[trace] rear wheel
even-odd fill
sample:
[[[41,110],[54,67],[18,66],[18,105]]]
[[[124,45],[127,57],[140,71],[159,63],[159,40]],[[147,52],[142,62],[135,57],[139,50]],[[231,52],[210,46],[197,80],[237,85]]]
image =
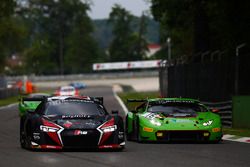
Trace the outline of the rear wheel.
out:
[[[126,116],[125,123],[126,133],[126,137],[127,141],[132,141],[132,133],[128,133],[128,125],[129,127],[128,122],[128,116]]]
[[[115,143],[119,144],[125,142],[125,137],[124,124],[123,119],[121,117],[117,117],[116,121],[117,120],[116,126],[117,124],[116,136],[114,142]],[[124,146],[120,146],[122,147],[117,150],[120,150],[124,149]]]
[[[25,143],[25,139],[24,126],[24,120],[22,116],[20,119],[20,134],[19,138],[20,140],[20,144],[21,148],[26,148],[25,145],[26,147]]]
[[[27,125],[28,125],[26,129],[26,131],[24,131],[24,126],[23,128],[23,132],[22,137],[23,143],[21,143],[21,147],[23,144],[23,148],[27,149],[31,149],[31,131],[29,127],[30,127],[28,123]]]
[[[140,134],[140,128],[139,119],[138,116],[135,122],[134,130],[135,140],[139,143],[143,142],[142,141]]]

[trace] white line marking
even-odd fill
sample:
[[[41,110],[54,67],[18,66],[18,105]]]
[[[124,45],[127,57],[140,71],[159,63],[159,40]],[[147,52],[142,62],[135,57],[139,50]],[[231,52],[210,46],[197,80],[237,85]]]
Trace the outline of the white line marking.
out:
[[[0,107],[0,110],[7,109],[5,108],[10,108],[18,105],[18,103],[12,103],[14,104],[10,104],[5,106]]]
[[[114,90],[113,88],[113,94],[116,99],[122,108],[125,114],[126,116],[128,112],[128,110],[124,103],[123,102]]]
[[[237,142],[249,143],[250,145],[250,137],[245,137],[235,138],[238,136],[233,135],[229,135],[227,134],[222,136],[224,137],[221,139],[225,140]]]

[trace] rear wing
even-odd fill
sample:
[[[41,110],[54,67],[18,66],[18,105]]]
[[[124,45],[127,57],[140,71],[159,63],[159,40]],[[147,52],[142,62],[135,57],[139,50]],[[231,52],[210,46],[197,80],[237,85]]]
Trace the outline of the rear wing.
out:
[[[149,100],[145,99],[127,99],[127,103],[135,103],[138,102],[136,103],[143,102],[147,102]]]
[[[33,101],[33,102],[35,101],[40,102],[53,101],[60,100],[75,99],[80,99],[82,98],[76,97],[67,96],[57,97],[58,96],[54,97],[49,97],[43,96],[45,97],[24,97],[20,98],[20,102],[24,104],[24,102]],[[103,97],[93,97],[83,96],[85,97],[81,97],[83,98],[81,99],[91,100],[97,103],[102,104],[103,104]]]
[[[90,97],[91,101],[92,99],[93,101],[103,105],[103,100],[104,102],[103,97]]]
[[[47,100],[47,97],[21,97],[20,100],[21,103],[24,103],[26,101],[35,101],[40,102],[38,101],[42,102]]]

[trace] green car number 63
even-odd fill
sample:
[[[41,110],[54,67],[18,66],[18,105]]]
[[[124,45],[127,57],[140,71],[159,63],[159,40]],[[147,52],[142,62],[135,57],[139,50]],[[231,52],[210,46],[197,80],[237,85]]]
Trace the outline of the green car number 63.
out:
[[[168,142],[171,141],[191,141],[212,142],[217,143],[221,141],[222,137],[222,130],[221,119],[218,113],[215,113],[211,111],[197,100],[184,98],[159,98],[155,99],[148,99],[144,100],[128,99],[128,102],[139,102],[140,104],[136,109],[136,110],[128,112],[126,119],[126,130],[127,140],[134,140],[139,142],[146,141]]]

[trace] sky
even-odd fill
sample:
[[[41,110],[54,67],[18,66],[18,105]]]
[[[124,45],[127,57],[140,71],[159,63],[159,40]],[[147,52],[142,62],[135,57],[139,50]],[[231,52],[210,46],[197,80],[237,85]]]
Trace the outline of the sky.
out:
[[[93,19],[99,19],[108,18],[110,13],[112,9],[112,6],[117,3],[118,4],[119,4],[124,8],[136,16],[141,16],[142,12],[150,9],[150,4],[144,0],[91,0],[93,1],[93,5],[91,7],[91,11],[89,12],[89,16]]]

